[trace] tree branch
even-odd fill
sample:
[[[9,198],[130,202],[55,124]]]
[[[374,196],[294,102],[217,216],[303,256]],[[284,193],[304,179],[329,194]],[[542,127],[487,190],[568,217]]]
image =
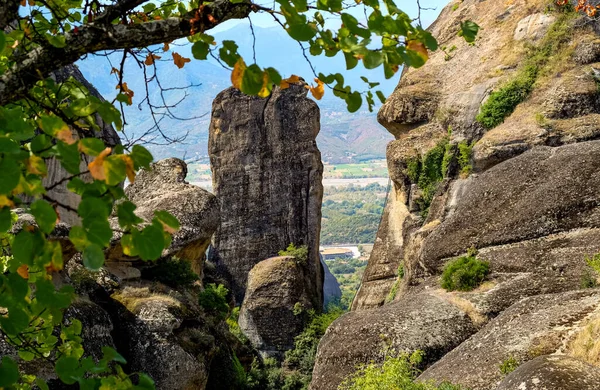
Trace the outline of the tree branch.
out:
[[[246,2],[234,4],[227,0],[217,0],[211,3],[206,4],[182,17],[151,21],[138,24],[107,24],[95,22],[81,26],[78,30],[65,33],[66,45],[62,48],[57,48],[47,44],[38,47],[28,52],[24,52],[21,57],[15,59],[15,64],[0,77],[0,106],[15,101],[24,96],[34,83],[45,78],[54,71],[64,66],[75,62],[83,55],[99,51],[123,49],[148,46],[175,40],[189,36],[193,33],[206,31],[230,19],[242,19],[247,17],[254,8],[253,4]]]

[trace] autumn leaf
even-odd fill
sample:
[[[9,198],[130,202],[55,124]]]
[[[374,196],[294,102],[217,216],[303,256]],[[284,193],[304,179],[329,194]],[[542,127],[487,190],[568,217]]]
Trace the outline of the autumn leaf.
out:
[[[109,147],[107,147],[91,162],[88,164],[88,168],[92,177],[97,180],[106,180],[106,176],[104,168],[104,161],[107,156],[111,153],[112,149]]]
[[[144,62],[145,64],[149,66],[154,64],[155,60],[157,60],[161,58],[162,57],[149,53]]]
[[[314,87],[310,86],[309,90],[315,99],[320,100],[324,95],[324,84],[320,79],[316,78],[314,79],[318,86]]]
[[[135,181],[136,173],[134,166],[134,162],[132,158],[130,156],[126,155],[120,155],[120,158],[125,162],[126,166],[126,173],[128,180],[132,183]]]
[[[21,6],[25,7],[27,4],[27,0],[21,0],[20,3]]]
[[[18,275],[19,275],[24,279],[28,279],[29,277],[29,272],[28,265],[26,264],[22,264],[17,270]]]
[[[118,69],[114,67],[112,67],[111,70],[110,74],[113,75],[111,74],[115,74],[120,75],[120,73],[119,69]]]
[[[77,142],[74,138],[72,132],[70,128],[64,128],[60,130],[55,134],[56,138],[68,144],[69,145],[71,145]]]
[[[132,104],[132,99],[134,95],[134,91],[130,90],[126,82],[117,85],[115,89],[120,89],[122,94],[126,96],[127,98],[127,104],[130,105]]]
[[[43,158],[36,155],[31,155],[26,161],[26,166],[27,172],[33,174],[42,176],[46,176],[47,172],[47,169],[45,164]]]
[[[286,89],[290,87],[290,84],[295,84],[300,82],[300,78],[296,75],[293,75],[288,78],[281,81],[280,86],[281,89]]]
[[[188,58],[183,57],[177,53],[172,53],[172,54],[175,65],[180,69],[184,67],[185,63],[188,63],[192,61]]]
[[[427,49],[423,43],[419,41],[415,40],[410,40],[412,41],[408,41],[407,48],[409,50],[416,52],[423,60],[427,61],[429,57],[428,58],[428,53]]]
[[[165,42],[162,49],[165,53],[167,51],[170,49],[170,43],[172,42]]]
[[[10,208],[14,208],[15,206],[14,202],[11,200],[5,195],[0,195],[0,208],[8,207]]]
[[[272,83],[268,74],[266,71],[263,75],[263,85],[261,90],[258,94],[259,97],[264,98],[269,96],[271,92],[272,88]]]
[[[246,68],[246,65],[243,59],[239,58],[235,64],[233,70],[231,74],[231,81],[233,86],[237,89],[241,89],[241,86],[244,72]]]

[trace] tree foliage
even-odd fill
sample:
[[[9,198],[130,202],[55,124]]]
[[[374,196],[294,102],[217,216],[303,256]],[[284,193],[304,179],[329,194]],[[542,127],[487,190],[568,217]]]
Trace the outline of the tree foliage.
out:
[[[126,179],[133,183],[137,172],[150,166],[152,155],[141,145],[109,147],[97,137],[99,118],[119,130],[123,128],[122,106],[133,104],[139,95],[128,87],[124,64],[129,59],[145,70],[155,68],[156,61],[172,60],[175,67],[181,69],[192,60],[178,53],[172,42],[185,37],[191,42],[193,58],[201,60],[212,57],[231,69],[232,84],[247,94],[267,96],[276,84],[283,88],[300,81],[298,76],[283,77],[272,67],[263,68],[242,58],[234,41],[215,42],[209,30],[227,20],[246,18],[252,13],[267,13],[312,55],[332,56],[343,52],[348,70],[361,63],[367,69],[382,68],[389,79],[403,66],[421,67],[428,58],[428,51],[437,49],[436,40],[390,0],[363,0],[347,4],[340,0],[279,0],[270,8],[248,0],[183,1],[115,0],[102,2],[89,0],[2,0],[0,4],[0,243],[2,248],[0,286],[0,332],[17,350],[22,361],[39,360],[52,365],[60,381],[87,389],[153,388],[152,380],[144,375],[124,372],[119,364],[126,362],[116,351],[105,347],[103,359],[97,362],[86,356],[81,344],[81,323],[63,321],[63,312],[73,301],[75,294],[71,286],[55,287],[51,278],[64,267],[61,246],[52,235],[60,216],[58,207],[78,214],[82,223],[70,229],[69,240],[81,255],[85,267],[94,271],[104,266],[104,252],[110,245],[116,224],[125,255],[145,260],[156,260],[171,243],[171,236],[179,227],[177,220],[164,211],[157,211],[152,221],[143,221],[135,215],[135,205],[126,199],[121,183]],[[111,102],[94,97],[82,83],[72,78],[58,82],[53,73],[87,55],[108,52],[122,52],[122,62],[113,69],[118,96]],[[355,90],[346,84],[340,73],[327,75],[316,74],[314,84],[308,87],[315,98],[323,96],[326,87],[346,101],[349,111],[358,111],[364,100],[371,109],[376,95],[382,102],[385,97],[365,78],[365,91]],[[48,388],[42,379],[20,372],[16,360],[4,356],[0,366],[0,388]],[[66,182],[70,191],[81,196],[81,203],[75,208],[52,196],[50,190]],[[42,182],[51,160],[56,160],[71,176],[53,183]],[[37,225],[14,229],[16,207],[26,207]],[[466,40],[472,41],[478,29],[477,24],[464,22],[459,30]],[[357,19],[349,10],[350,4],[364,9],[365,18]],[[113,226],[108,222],[111,215],[116,216]],[[91,163],[82,167],[83,156]]]

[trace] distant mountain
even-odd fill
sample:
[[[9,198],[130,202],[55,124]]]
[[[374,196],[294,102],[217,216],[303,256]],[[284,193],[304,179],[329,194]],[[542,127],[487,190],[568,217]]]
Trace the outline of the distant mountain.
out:
[[[207,150],[208,132],[212,102],[215,96],[230,85],[230,71],[211,60],[201,61],[193,60],[180,70],[173,65],[170,53],[166,53],[157,63],[158,81],[163,88],[171,88],[161,95],[155,78],[148,83],[149,99],[157,106],[164,99],[169,106],[179,102],[171,111],[175,118],[156,118],[166,136],[176,138],[187,135],[184,142],[167,145],[152,145],[162,140],[143,137],[157,159],[173,156],[204,162],[208,161]],[[376,122],[376,112],[371,113],[365,108],[355,114],[348,113],[344,102],[327,91],[325,97],[318,103],[321,109],[321,133],[317,139],[324,161],[333,163],[352,162],[385,157],[385,145],[394,138]],[[253,55],[253,46],[260,66],[273,66],[286,77],[294,73],[310,81],[313,77],[310,65],[304,58],[298,43],[290,38],[280,27],[262,28],[254,26],[254,37],[248,24],[241,24],[215,35],[217,43],[227,39],[236,41],[240,47],[239,51],[249,63]],[[135,92],[134,105],[126,108],[125,113],[127,122],[126,133],[130,138],[137,139],[155,124],[144,99],[146,87],[142,70],[131,60],[126,64],[124,81],[128,83],[128,87]],[[77,63],[88,80],[108,99],[113,99],[117,92],[115,87],[118,82],[115,74],[111,74],[111,68],[118,68],[121,58],[117,55],[91,56]],[[365,85],[359,76],[365,76],[371,81],[380,81],[383,92],[389,95],[397,83],[397,79],[385,80],[381,70],[356,69],[346,72],[343,56],[329,57],[309,57],[316,72],[329,73],[343,71],[347,83],[358,89]],[[175,48],[182,56],[191,57],[190,45]],[[180,89],[196,83],[201,85],[187,89]]]

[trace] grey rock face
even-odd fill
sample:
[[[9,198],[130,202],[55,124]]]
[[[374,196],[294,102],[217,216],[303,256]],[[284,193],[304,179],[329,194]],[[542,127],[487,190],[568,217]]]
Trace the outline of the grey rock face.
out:
[[[151,170],[141,170],[135,181],[125,189],[126,196],[137,206],[135,214],[149,223],[152,219],[156,210],[166,210],[176,217],[180,224],[180,229],[173,234],[171,246],[163,252],[163,256],[177,256],[192,263],[192,269],[201,276],[206,252],[212,235],[219,226],[220,216],[219,204],[215,196],[203,189],[186,182],[187,166],[182,160],[174,158],[168,158],[152,164]],[[107,257],[112,260],[132,260],[123,254],[120,246],[117,242]]]
[[[326,307],[330,302],[334,302],[338,300],[342,297],[342,292],[339,283],[335,277],[330,271],[325,262],[321,258],[321,264],[323,268],[324,272],[323,294],[324,300],[324,307]]]
[[[276,257],[259,262],[249,273],[245,298],[241,307],[239,321],[240,327],[251,343],[263,356],[268,357],[282,358],[284,352],[293,348],[294,344],[294,337],[300,333],[305,325],[305,316],[294,309],[303,311],[311,307],[310,293],[306,289],[307,283],[306,279],[312,277],[304,265],[300,264],[292,257]]]
[[[232,283],[232,289],[238,302],[243,300],[248,274],[257,263],[267,258],[275,256],[292,242],[296,246],[307,245],[309,250],[307,267],[310,275],[308,289],[313,307],[321,307],[323,300],[322,290],[323,276],[318,254],[323,187],[321,183],[323,168],[315,140],[320,128],[318,106],[306,96],[307,91],[303,85],[293,85],[284,91],[276,88],[269,98],[250,97],[233,88],[229,88],[218,95],[213,103],[212,118],[210,127],[209,146],[214,191],[221,204],[221,224],[214,237],[214,253],[211,258],[228,276]]]
[[[344,379],[356,370],[357,365],[382,360],[385,354],[386,349],[390,348],[398,352],[421,350],[425,352],[426,364],[436,360],[468,338],[476,329],[471,320],[465,313],[450,303],[438,297],[424,293],[402,301],[393,303],[374,310],[366,310],[354,311],[344,315],[333,323],[320,341],[310,389],[315,390],[335,390]]]
[[[547,295],[543,295],[527,298],[512,306],[490,322],[476,334],[447,354],[440,360],[421,374],[419,380],[434,380],[439,382],[447,380],[474,390],[493,390],[503,378],[500,368],[501,364],[508,359],[512,358],[521,363],[542,355],[554,353],[562,346],[581,325],[581,320],[597,315],[600,309],[600,291],[595,289]]]
[[[591,141],[554,148],[540,147],[498,165],[476,177],[472,177],[462,190],[462,194],[453,203],[444,221],[426,240],[422,260],[426,267],[435,268],[440,266],[439,259],[460,254],[472,246],[479,248],[531,239],[577,228],[600,227],[600,163],[600,141]]]
[[[565,356],[555,355],[548,355],[538,357],[520,366],[506,377],[495,390],[594,390],[598,388],[600,381],[600,369],[580,360]]]

